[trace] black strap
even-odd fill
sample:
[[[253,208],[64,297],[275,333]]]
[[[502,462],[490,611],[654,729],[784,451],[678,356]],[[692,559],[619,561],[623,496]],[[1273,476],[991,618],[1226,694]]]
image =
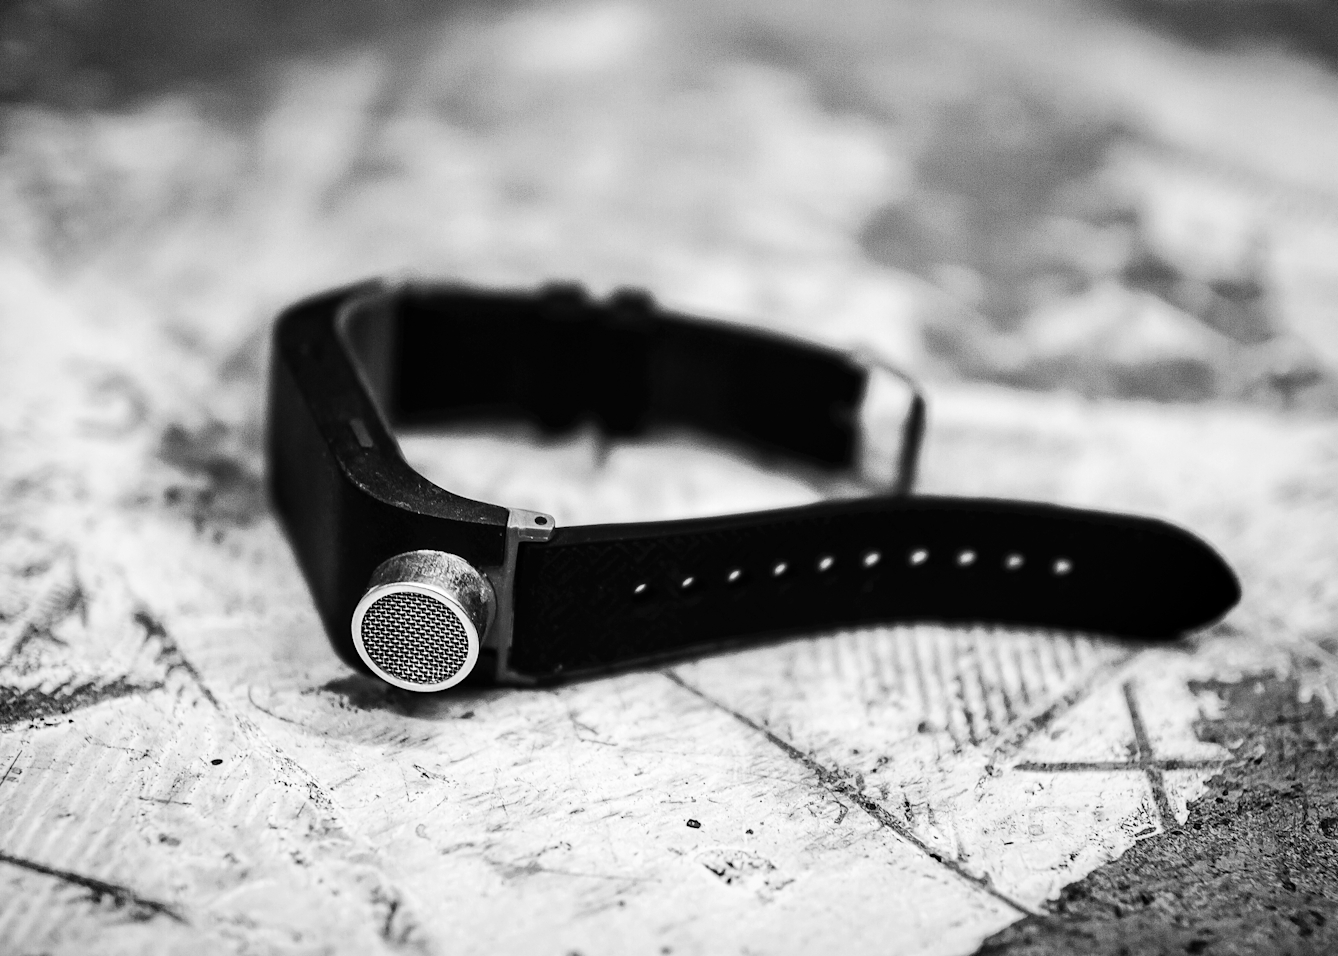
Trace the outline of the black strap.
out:
[[[323,343],[338,303],[359,292],[337,293],[290,309],[277,336],[270,454],[277,496],[337,647],[352,660],[346,628],[350,608],[374,564],[400,551],[429,547],[495,565],[504,530],[503,510],[445,494],[428,502],[405,492],[406,466],[367,431],[380,420],[358,382],[366,384],[391,423],[436,424],[458,419],[522,419],[554,432],[591,420],[612,434],[632,434],[656,425],[686,425],[835,472],[854,465],[858,449],[857,414],[870,372],[839,353],[770,335],[657,311],[644,296],[624,295],[598,303],[567,287],[534,296],[430,285],[380,297],[387,307],[351,314],[342,334],[362,363],[359,379]],[[920,497],[870,497],[777,511],[673,522],[559,528],[549,541],[521,543],[515,577],[514,626],[507,667],[539,681],[783,634],[891,622],[972,622],[1083,630],[1137,638],[1168,638],[1221,617],[1240,597],[1236,578],[1217,553],[1189,532],[1156,520],[1019,502]],[[918,444],[919,406],[914,404],[907,435]],[[367,442],[349,424],[361,422]]]
[[[856,449],[856,414],[868,373],[838,352],[769,334],[659,311],[646,296],[624,291],[607,302],[593,302],[577,289],[558,285],[541,295],[505,294],[463,289],[409,289],[398,296],[394,332],[387,411],[397,423],[435,425],[458,420],[518,419],[557,433],[589,420],[611,435],[637,434],[658,426],[685,426],[818,467],[837,470],[852,466]]]
[[[515,632],[508,664],[518,672],[540,679],[684,653],[766,636],[881,623],[923,621],[995,623],[1100,632],[1127,637],[1168,638],[1217,619],[1239,599],[1239,587],[1230,569],[1211,548],[1183,529],[1152,519],[1008,501],[915,497],[836,502],[777,512],[679,522],[565,528],[548,543],[522,545],[518,570]]]

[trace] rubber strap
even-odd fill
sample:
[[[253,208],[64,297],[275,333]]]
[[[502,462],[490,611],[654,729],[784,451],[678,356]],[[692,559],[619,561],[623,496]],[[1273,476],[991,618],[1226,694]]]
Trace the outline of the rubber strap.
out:
[[[509,661],[511,669],[539,680],[798,632],[915,621],[967,622],[1081,630],[1135,638],[1169,638],[1217,619],[1239,599],[1239,586],[1231,570],[1212,548],[1188,532],[1159,520],[1001,500],[913,497],[861,499],[780,511],[682,522],[564,528],[548,543],[522,545],[518,567],[515,630]]]

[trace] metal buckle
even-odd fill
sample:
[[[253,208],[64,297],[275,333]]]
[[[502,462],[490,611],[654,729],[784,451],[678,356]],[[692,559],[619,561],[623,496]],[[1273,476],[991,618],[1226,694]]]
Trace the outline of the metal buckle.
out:
[[[909,494],[915,484],[925,428],[926,402],[914,381],[907,375],[868,353],[855,353],[850,357],[868,371],[865,388],[856,417],[857,429],[856,470],[860,480],[886,494]]]

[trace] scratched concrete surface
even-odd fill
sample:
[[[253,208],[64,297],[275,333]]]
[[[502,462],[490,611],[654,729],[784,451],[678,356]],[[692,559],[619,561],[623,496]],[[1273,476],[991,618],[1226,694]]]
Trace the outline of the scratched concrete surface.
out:
[[[449,15],[388,53],[371,43],[283,61],[244,111],[177,87],[72,106],[39,97],[4,107],[0,178],[0,614],[0,949],[7,953],[779,953],[837,949],[853,953],[1049,952],[1103,941],[1208,953],[1230,943],[1193,927],[1169,934],[1136,891],[1147,870],[1240,840],[1216,810],[1225,791],[1266,830],[1317,786],[1314,767],[1256,807],[1238,794],[1264,788],[1303,740],[1329,741],[1338,697],[1338,423],[1333,416],[1338,278],[1338,84],[1323,66],[1276,51],[1206,51],[1112,14],[1023,6],[1008,17],[953,3],[932,19],[895,5],[885,19],[859,4],[819,24],[801,8],[596,3]],[[292,296],[356,276],[408,271],[498,283],[576,276],[599,288],[638,283],[667,302],[878,351],[928,380],[933,412],[922,488],[1138,511],[1183,522],[1216,543],[1242,574],[1245,601],[1222,625],[1168,648],[1082,635],[925,626],[834,633],[544,691],[468,690],[417,698],[351,675],[332,656],[263,494],[260,456],[267,319]],[[442,485],[580,521],[776,505],[813,496],[800,482],[674,440],[606,450],[589,435],[539,444],[462,434],[405,441],[410,458]],[[1254,927],[1259,947],[1302,951],[1333,910],[1332,812],[1305,813],[1306,902]],[[1212,887],[1220,900],[1273,879],[1238,857]],[[1036,154],[1008,146],[1010,121],[1047,146]],[[1040,188],[1027,171],[1037,162],[1065,188]],[[1142,908],[1134,930],[1106,925],[1130,906]]]

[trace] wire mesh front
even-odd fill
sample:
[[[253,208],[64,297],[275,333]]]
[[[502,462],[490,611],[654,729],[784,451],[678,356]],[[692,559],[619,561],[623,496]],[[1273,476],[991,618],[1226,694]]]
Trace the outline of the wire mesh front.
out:
[[[361,623],[361,638],[366,655],[386,673],[405,682],[432,685],[451,680],[466,663],[469,653],[469,636],[459,617],[448,605],[420,593],[396,592],[379,598],[367,608]]]

